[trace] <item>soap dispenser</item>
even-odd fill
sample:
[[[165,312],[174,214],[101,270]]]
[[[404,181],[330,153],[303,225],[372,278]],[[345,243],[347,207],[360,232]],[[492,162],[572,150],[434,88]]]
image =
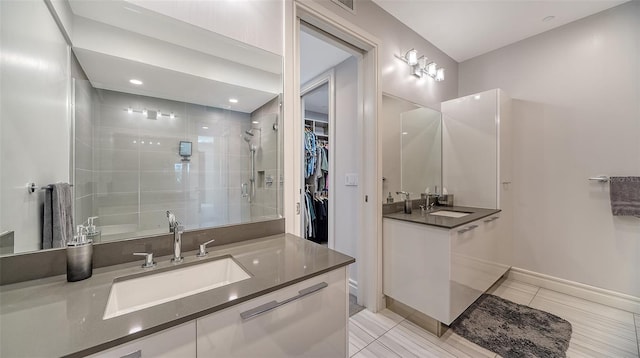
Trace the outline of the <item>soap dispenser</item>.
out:
[[[73,240],[67,243],[67,282],[73,282],[83,280],[92,276],[92,267],[93,245],[92,241],[87,238],[85,228],[81,225],[79,225],[73,238]]]
[[[101,234],[100,230],[97,229],[95,225],[94,220],[98,218],[99,217],[95,216],[93,217],[89,217],[88,219],[88,223],[86,227],[86,236],[88,240],[92,241],[92,243],[97,243],[101,242]]]

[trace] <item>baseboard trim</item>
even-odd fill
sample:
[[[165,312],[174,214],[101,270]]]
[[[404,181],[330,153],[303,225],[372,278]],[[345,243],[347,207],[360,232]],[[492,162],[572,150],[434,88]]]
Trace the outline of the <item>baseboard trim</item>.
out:
[[[348,281],[349,293],[357,297],[358,287],[358,282],[352,279],[350,277]]]
[[[640,314],[640,297],[633,296],[588,285],[523,269],[522,268],[512,267],[507,274],[508,278],[577,297],[637,314]]]

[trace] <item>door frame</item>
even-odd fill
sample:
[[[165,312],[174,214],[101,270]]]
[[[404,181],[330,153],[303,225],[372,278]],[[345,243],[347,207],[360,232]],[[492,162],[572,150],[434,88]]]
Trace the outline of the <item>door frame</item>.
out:
[[[284,203],[285,229],[287,233],[296,234],[300,232],[301,186],[298,177],[302,171],[300,143],[304,124],[301,117],[300,88],[299,37],[301,20],[363,51],[363,56],[358,65],[359,77],[359,94],[362,99],[362,106],[359,111],[362,138],[361,177],[358,191],[361,199],[360,212],[360,237],[357,244],[359,261],[358,274],[358,302],[375,312],[385,307],[382,285],[382,179],[381,153],[378,124],[382,95],[379,85],[379,39],[347,21],[321,5],[312,1],[284,0],[285,11],[284,74],[285,89],[284,114],[285,133],[284,144],[284,161],[291,164],[284,167],[285,176],[284,191]]]

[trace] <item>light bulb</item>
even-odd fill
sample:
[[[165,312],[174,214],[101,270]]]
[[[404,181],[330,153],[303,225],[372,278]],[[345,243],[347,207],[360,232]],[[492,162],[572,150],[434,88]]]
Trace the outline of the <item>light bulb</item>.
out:
[[[406,53],[405,58],[408,64],[412,66],[418,63],[417,55],[417,51],[415,49],[411,49]]]
[[[436,77],[437,73],[437,64],[434,62],[430,62],[430,63],[426,65],[426,71],[428,75],[434,78]]]
[[[445,76],[444,72],[444,68],[439,68],[437,71],[437,73],[435,79],[437,81],[443,81]]]

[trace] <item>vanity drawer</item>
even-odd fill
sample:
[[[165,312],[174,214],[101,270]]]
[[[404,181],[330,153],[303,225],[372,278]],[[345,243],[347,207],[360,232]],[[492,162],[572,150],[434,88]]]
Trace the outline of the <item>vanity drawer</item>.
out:
[[[110,349],[90,356],[93,358],[174,358],[179,357],[181,358],[196,357],[196,342],[194,338],[196,335],[196,323],[194,321],[162,331],[139,339]]]
[[[347,336],[348,302],[346,279],[346,268],[341,268],[215,313],[197,320],[197,357],[347,357]]]

